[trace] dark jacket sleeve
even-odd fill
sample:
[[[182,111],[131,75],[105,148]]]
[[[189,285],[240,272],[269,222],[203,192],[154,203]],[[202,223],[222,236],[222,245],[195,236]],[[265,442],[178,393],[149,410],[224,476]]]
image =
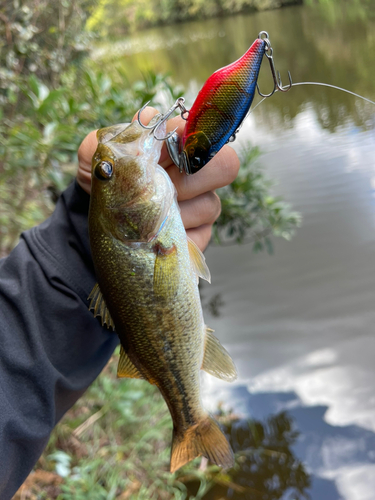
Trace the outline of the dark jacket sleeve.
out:
[[[10,499],[29,473],[45,447],[53,427],[95,379],[107,362],[118,342],[117,334],[101,327],[99,320],[89,311],[87,298],[95,283],[95,276],[89,246],[87,221],[89,197],[75,182],[62,195],[52,216],[42,224],[24,233],[18,245],[7,258],[0,261],[0,500]]]

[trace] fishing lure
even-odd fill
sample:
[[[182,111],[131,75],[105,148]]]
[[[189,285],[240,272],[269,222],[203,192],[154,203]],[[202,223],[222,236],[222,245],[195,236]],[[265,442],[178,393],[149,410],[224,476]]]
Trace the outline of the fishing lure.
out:
[[[189,175],[197,172],[209,162],[214,156],[226,143],[234,141],[237,133],[250,109],[257,88],[260,95],[264,97],[269,97],[277,90],[285,92],[292,87],[292,79],[288,71],[290,85],[283,88],[280,76],[276,71],[273,60],[273,51],[267,32],[262,31],[254,42],[242,57],[233,63],[214,72],[208,79],[200,91],[190,111],[185,108],[183,97],[178,98],[172,107],[163,115],[156,125],[150,126],[143,125],[140,118],[141,113],[148,103],[139,111],[138,118],[140,125],[144,128],[152,130],[157,138],[157,131],[161,124],[165,122],[174,111],[179,109],[182,117],[187,121],[182,139],[173,131],[159,140],[166,140],[168,151],[173,162],[179,167],[180,171],[184,171]],[[261,64],[264,54],[269,59],[274,82],[274,88],[270,94],[265,95],[260,92],[257,82]]]

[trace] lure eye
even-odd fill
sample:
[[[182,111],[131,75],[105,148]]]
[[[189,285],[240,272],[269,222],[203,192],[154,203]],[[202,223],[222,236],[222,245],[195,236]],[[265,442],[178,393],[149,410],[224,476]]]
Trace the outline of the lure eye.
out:
[[[100,180],[108,180],[112,177],[113,173],[113,166],[110,162],[106,161],[102,161],[96,165],[94,171],[95,176]]]
[[[193,157],[195,152],[195,148],[194,146],[190,146],[187,151],[189,157]]]

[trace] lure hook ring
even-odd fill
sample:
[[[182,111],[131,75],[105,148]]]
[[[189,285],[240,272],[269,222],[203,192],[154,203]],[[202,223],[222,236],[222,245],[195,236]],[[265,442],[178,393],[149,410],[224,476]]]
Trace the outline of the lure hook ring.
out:
[[[264,31],[262,31],[258,34],[258,38],[261,39],[265,39],[269,40],[269,37],[268,32]],[[262,38],[263,36],[264,34],[264,38]]]

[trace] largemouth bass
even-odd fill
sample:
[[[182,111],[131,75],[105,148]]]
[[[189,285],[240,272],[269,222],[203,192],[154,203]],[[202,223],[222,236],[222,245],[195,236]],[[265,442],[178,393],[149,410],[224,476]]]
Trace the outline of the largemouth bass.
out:
[[[98,282],[90,295],[90,308],[102,318],[102,323],[114,327],[122,343],[117,376],[144,379],[158,387],[168,406],[173,420],[173,436],[170,471],[174,471],[197,456],[203,455],[216,464],[228,468],[233,465],[233,454],[230,446],[215,420],[202,408],[200,394],[200,369],[230,382],[236,378],[236,369],[229,355],[204,322],[198,287],[198,277],[211,278],[203,256],[198,247],[187,237],[180,215],[174,186],[165,170],[157,164],[162,143],[135,121],[130,125],[119,125],[98,130],[98,146],[92,161],[92,186],[89,217],[90,244]]]

